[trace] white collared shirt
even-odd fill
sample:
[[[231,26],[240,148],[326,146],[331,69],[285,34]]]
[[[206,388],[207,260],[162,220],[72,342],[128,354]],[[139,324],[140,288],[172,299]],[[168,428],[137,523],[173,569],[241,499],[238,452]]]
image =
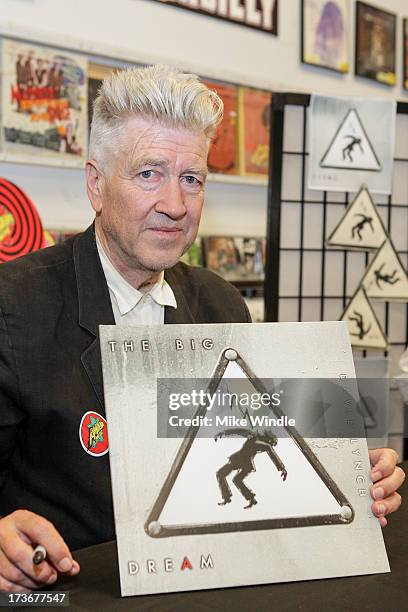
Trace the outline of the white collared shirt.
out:
[[[115,322],[118,325],[135,325],[144,324],[149,325],[164,324],[164,308],[166,305],[177,309],[177,303],[173,292],[171,288],[164,278],[164,272],[161,273],[156,283],[150,287],[148,291],[144,292],[137,289],[130,285],[116,269],[110,261],[97,237],[96,239],[98,251],[102,266],[108,286]]]

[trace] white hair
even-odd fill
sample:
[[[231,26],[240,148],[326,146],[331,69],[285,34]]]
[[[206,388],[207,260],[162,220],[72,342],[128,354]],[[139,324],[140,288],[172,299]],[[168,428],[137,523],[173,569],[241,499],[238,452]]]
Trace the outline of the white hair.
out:
[[[103,81],[93,105],[93,116],[90,134],[90,156],[106,168],[109,160],[114,155],[127,120],[133,116],[151,119],[167,127],[179,127],[194,131],[202,131],[210,143],[222,119],[223,111],[223,102],[216,92],[209,89],[194,74],[187,74],[165,65],[154,65],[142,68],[129,68],[113,73]]]

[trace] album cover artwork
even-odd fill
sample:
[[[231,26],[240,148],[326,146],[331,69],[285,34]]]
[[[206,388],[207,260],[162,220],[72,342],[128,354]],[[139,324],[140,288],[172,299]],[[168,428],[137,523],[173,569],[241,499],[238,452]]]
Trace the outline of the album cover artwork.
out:
[[[265,239],[260,238],[248,237],[214,236],[208,236],[203,238],[206,267],[215,272],[230,282],[234,282],[244,280],[250,281],[263,280],[264,274],[264,263]]]
[[[349,72],[349,55],[348,51],[349,33],[349,0],[302,0],[302,62],[344,73]]]
[[[355,74],[392,86],[396,85],[396,31],[397,15],[366,3],[358,1],[356,5],[356,37]]]
[[[269,163],[270,117],[271,92],[246,88],[241,88],[239,92],[239,117],[240,127],[239,131],[240,139],[240,173],[244,175],[268,175]]]
[[[1,139],[1,158],[10,161],[61,166],[82,167],[86,158],[87,136],[87,61],[83,56],[52,48],[19,41],[3,39],[1,45],[2,90],[1,103],[2,124]]]
[[[224,112],[223,119],[215,137],[210,146],[208,157],[208,167],[210,172],[230,174],[239,174],[238,161],[238,88],[231,85],[221,84],[209,81],[203,80],[203,82],[210,90],[215,90],[222,100],[224,105]]]
[[[390,571],[378,520],[371,513],[368,449],[358,415],[350,409],[357,396],[355,374],[346,324],[341,322],[309,323],[136,326],[100,326],[100,336],[121,589],[122,596],[378,573]],[[336,391],[329,402],[325,384]]]

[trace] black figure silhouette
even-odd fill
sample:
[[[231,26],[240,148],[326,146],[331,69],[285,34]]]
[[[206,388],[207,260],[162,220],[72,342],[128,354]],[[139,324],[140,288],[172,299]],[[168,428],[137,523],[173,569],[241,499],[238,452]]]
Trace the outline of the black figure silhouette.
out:
[[[396,284],[400,279],[399,277],[395,278],[395,276],[397,273],[397,269],[396,269],[391,273],[393,274],[382,274],[382,270],[386,264],[386,262],[385,262],[376,270],[374,270],[374,275],[376,279],[376,284],[379,289],[383,289],[380,285],[380,281],[384,282],[384,283],[392,285]]]
[[[353,216],[357,217],[361,217],[361,220],[352,227],[352,239],[353,237],[354,239],[356,232],[360,241],[363,238],[361,233],[365,225],[368,224],[371,228],[372,232],[374,232],[373,222],[373,218],[367,216],[363,214],[356,214]]]
[[[364,329],[364,322],[363,315],[357,311],[355,309],[353,312],[355,316],[353,317],[349,316],[349,320],[354,321],[356,324],[358,328],[358,333],[351,333],[352,336],[356,336],[361,340],[368,334],[371,328],[371,322],[368,327],[369,328]]]
[[[346,154],[349,159],[351,163],[354,161],[352,155],[352,153],[356,145],[358,145],[361,151],[361,153],[365,153],[361,144],[361,139],[351,135],[346,135],[345,138],[347,138],[351,139],[349,143],[344,147],[342,151],[343,155],[343,160],[346,160]]]
[[[277,443],[277,437],[267,429],[262,433],[246,429],[236,428],[217,433],[215,437],[215,441],[222,437],[233,436],[245,437],[246,439],[242,447],[230,456],[227,463],[218,470],[216,475],[223,501],[219,502],[219,505],[225,505],[231,502],[232,492],[226,479],[228,475],[234,471],[238,471],[233,478],[233,482],[242,495],[249,503],[243,508],[250,508],[257,504],[255,492],[250,489],[244,484],[244,480],[250,473],[255,471],[254,459],[256,454],[266,452],[280,473],[284,482],[287,477],[287,472],[283,463],[273,448]]]

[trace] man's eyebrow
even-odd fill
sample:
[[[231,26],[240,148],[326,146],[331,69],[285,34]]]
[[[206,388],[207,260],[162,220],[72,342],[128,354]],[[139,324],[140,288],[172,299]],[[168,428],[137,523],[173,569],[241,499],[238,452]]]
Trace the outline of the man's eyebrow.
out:
[[[161,158],[154,157],[147,157],[143,156],[135,159],[132,165],[137,168],[141,167],[146,165],[156,167],[154,166],[168,167],[169,165],[169,161],[165,159]]]
[[[208,169],[204,166],[190,166],[190,167],[183,171],[183,175],[188,174],[197,174],[203,177],[204,178],[206,178],[208,174]]]

